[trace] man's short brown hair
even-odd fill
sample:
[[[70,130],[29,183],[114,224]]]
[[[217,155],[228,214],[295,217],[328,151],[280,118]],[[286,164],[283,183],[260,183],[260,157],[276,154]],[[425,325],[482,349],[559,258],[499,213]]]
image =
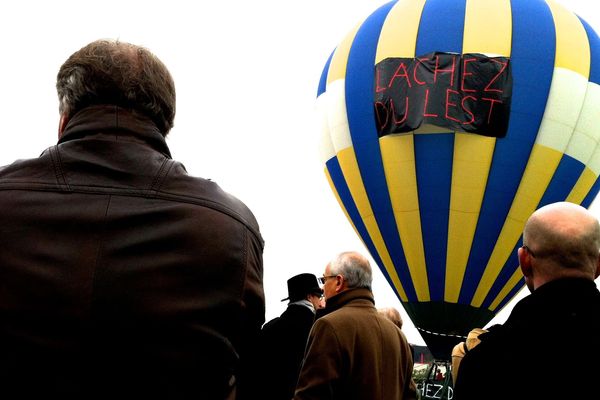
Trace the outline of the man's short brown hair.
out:
[[[61,67],[58,73],[56,86],[59,99],[59,110],[61,114],[70,117],[83,108],[94,105],[114,105],[139,112],[152,119],[164,136],[173,126],[175,111],[175,89],[173,80],[167,68],[155,55],[145,48],[124,42],[105,40],[98,40],[87,45],[71,55]]]

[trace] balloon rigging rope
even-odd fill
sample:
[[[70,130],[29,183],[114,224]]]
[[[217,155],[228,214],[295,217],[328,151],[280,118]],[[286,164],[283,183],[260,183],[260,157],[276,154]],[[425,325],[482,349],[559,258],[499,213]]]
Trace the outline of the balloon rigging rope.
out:
[[[467,336],[449,334],[439,333],[430,331],[417,327],[416,327],[418,330],[432,335],[443,336],[450,337],[454,337],[463,339],[467,339]]]

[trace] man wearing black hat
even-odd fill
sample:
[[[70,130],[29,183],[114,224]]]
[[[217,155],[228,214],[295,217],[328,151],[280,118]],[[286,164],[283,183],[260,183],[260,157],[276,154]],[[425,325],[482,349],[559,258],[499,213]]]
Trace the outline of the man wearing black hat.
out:
[[[287,282],[289,296],[281,301],[289,300],[290,302],[285,312],[279,317],[275,318],[264,325],[261,332],[260,371],[256,371],[259,376],[258,395],[263,399],[291,399],[293,396],[309,332],[314,322],[316,310],[322,307],[321,300],[323,291],[319,286],[316,276],[308,273],[303,273],[290,278]]]

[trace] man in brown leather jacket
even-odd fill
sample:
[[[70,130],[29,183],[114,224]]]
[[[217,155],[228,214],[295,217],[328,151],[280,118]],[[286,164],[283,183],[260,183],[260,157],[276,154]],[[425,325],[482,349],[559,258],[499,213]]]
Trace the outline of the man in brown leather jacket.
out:
[[[189,176],[182,164],[172,160],[164,138],[172,126],[175,112],[175,88],[167,68],[150,51],[122,42],[96,41],[77,51],[62,65],[57,78],[60,118],[58,144],[46,150],[39,158],[19,161],[0,169],[0,393],[3,398],[154,398],[180,398],[219,399],[244,397],[245,372],[252,360],[250,350],[264,320],[264,298],[262,282],[262,240],[255,217],[243,203],[220,189],[214,182]]]

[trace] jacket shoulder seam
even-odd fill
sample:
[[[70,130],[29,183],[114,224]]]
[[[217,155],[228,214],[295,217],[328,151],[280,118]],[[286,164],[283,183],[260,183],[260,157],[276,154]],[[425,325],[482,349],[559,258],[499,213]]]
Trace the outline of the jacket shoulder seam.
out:
[[[58,183],[54,184],[24,181],[5,181],[0,183],[0,190],[29,190],[47,192],[83,193],[88,194],[109,194],[118,195],[162,199],[160,200],[180,202],[209,208],[229,216],[242,224],[255,235],[261,244],[261,248],[263,242],[260,233],[240,214],[234,210],[224,205],[210,199],[187,195],[176,194],[164,191],[156,191],[149,189],[137,189],[117,188],[98,186],[68,185],[68,187]]]

